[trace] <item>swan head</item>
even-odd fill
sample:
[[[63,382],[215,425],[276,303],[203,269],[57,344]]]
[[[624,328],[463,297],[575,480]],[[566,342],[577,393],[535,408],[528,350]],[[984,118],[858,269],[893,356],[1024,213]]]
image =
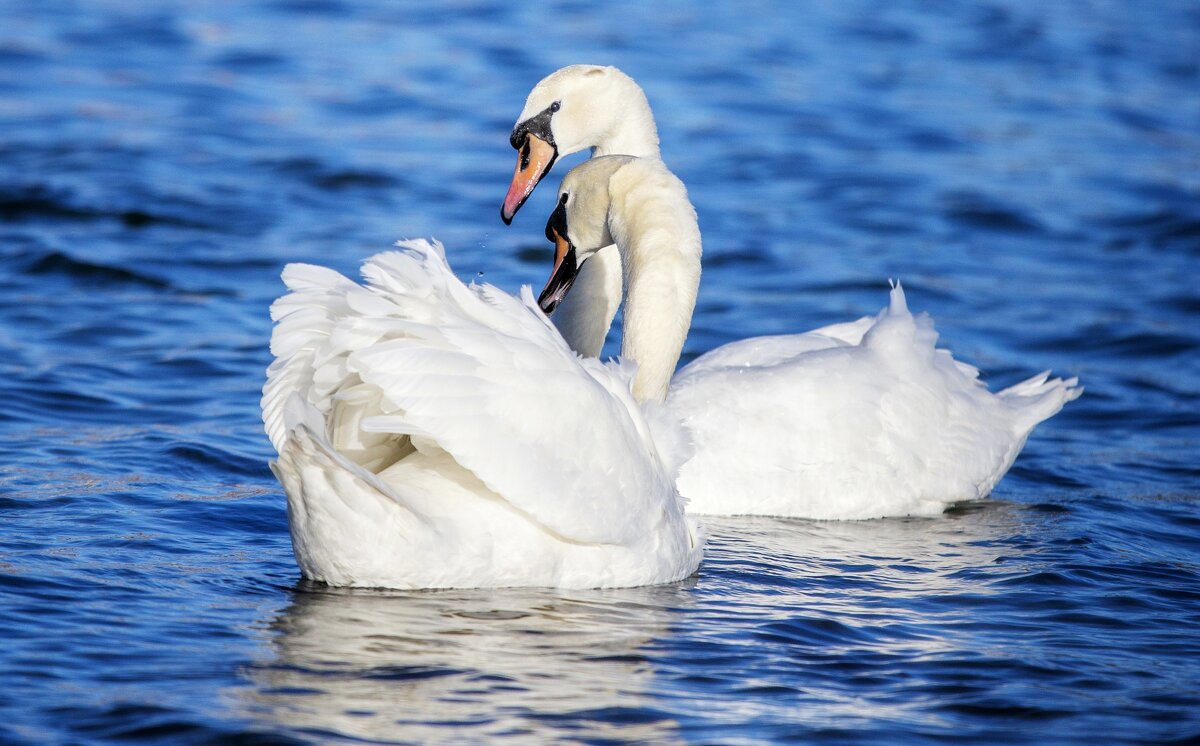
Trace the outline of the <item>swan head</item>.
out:
[[[657,133],[645,94],[633,79],[613,66],[573,65],[557,70],[538,83],[530,93],[510,137],[510,143],[518,152],[516,168],[501,209],[501,218],[508,225],[540,181],[550,170],[557,159],[591,147],[601,155],[612,151],[642,156],[658,154]]]
[[[602,248],[614,243],[609,227],[611,197],[609,186],[614,173],[635,159],[631,156],[606,156],[586,161],[569,172],[560,185],[558,202],[546,225],[546,238],[555,245],[555,257],[551,276],[538,299],[539,305],[546,314],[550,314],[566,296],[584,262]]]

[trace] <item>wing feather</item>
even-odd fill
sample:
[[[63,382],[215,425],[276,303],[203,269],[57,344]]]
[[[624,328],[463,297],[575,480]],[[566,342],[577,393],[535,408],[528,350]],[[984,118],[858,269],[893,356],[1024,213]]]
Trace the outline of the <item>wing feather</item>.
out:
[[[519,299],[488,285],[466,286],[451,273],[439,243],[411,241],[398,244],[401,250],[373,256],[361,268],[366,285],[359,285],[335,272],[310,265],[289,265],[282,276],[291,292],[273,305],[272,351],[278,357],[269,370],[263,398],[264,423],[274,445],[281,450],[293,426],[284,411],[288,398],[299,395],[326,419],[325,436],[348,457],[361,450],[379,463],[378,445],[409,434],[430,438],[499,496],[560,535],[574,541],[622,543],[641,535],[667,499],[676,499],[671,466],[679,461],[676,442],[663,445],[673,452],[660,455],[644,412],[631,397],[631,368],[580,360],[539,310],[528,287]]]

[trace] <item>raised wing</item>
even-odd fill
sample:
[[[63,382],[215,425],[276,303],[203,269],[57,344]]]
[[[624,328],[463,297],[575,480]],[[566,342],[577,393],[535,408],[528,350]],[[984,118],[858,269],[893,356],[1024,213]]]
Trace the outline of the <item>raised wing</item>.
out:
[[[527,286],[519,300],[488,285],[464,286],[449,270],[440,244],[417,241],[400,242],[401,251],[375,255],[363,265],[365,287],[322,267],[289,265],[283,277],[291,292],[273,304],[273,355],[263,398],[264,424],[277,450],[286,443],[291,397],[301,396],[324,420],[323,432],[340,454],[377,473],[416,447],[443,449],[512,507],[572,541],[623,543],[642,533],[647,522],[676,500],[671,465],[679,459],[673,450],[678,439],[656,437],[662,423],[648,421],[646,412],[632,400],[630,370],[579,359],[538,309]],[[653,411],[650,420],[667,416]]]

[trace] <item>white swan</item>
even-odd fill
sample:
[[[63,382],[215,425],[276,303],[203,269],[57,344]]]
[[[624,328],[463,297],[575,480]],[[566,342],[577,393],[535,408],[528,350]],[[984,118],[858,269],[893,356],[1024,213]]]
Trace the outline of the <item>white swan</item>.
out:
[[[701,243],[695,216],[684,187],[659,160],[610,156],[587,161],[566,176],[546,232],[556,242],[555,269],[539,301],[548,314],[570,288],[574,271],[599,248],[615,242],[626,270],[626,304],[621,356],[638,364],[633,392],[640,398],[663,400],[691,432],[696,452],[683,466],[677,483],[692,512],[714,514],[762,514],[828,519],[847,519],[941,512],[949,502],[985,497],[1009,468],[1033,427],[1080,394],[1076,380],[1049,379],[1045,372],[994,395],[978,380],[978,371],[934,347],[937,335],[928,316],[910,314],[901,287],[892,288],[890,304],[876,316],[799,335],[747,339],[705,354],[672,377],[694,305],[700,272]]]
[[[590,148],[594,157],[616,154],[659,158],[659,141],[654,119],[644,92],[629,76],[616,68],[591,65],[572,65],[551,73],[531,90],[509,140],[518,153],[516,168],[501,209],[501,217],[507,225],[542,178],[548,173],[558,158]],[[622,270],[616,247],[609,246],[596,253],[581,270],[572,290],[555,312],[552,319],[572,349],[587,357],[598,357],[622,297]]]
[[[487,285],[466,287],[451,273],[439,244],[414,241],[400,243],[401,251],[377,255],[364,264],[365,287],[321,266],[292,264],[282,274],[290,292],[273,304],[272,363],[261,403],[266,430],[280,457],[271,465],[286,491],[294,553],[304,576],[334,585],[415,588],[541,586],[584,588],[645,585],[679,580],[697,570],[703,544],[680,502],[673,482],[678,464],[686,455],[681,431],[661,406],[636,404],[630,393],[632,373],[627,367],[578,358],[537,308],[527,287],[519,300]]]

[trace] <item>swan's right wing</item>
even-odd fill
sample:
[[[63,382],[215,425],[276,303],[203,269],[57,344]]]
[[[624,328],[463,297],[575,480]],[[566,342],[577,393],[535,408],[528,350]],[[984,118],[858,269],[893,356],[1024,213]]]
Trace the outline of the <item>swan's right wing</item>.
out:
[[[364,264],[365,287],[329,270],[303,265],[289,265],[283,276],[291,291],[274,305],[273,363],[263,397],[264,420],[273,443],[280,449],[289,433],[287,398],[299,395],[325,420],[324,432],[339,450],[375,472],[387,466],[389,458],[377,451],[389,445],[394,451],[409,437],[417,446],[442,448],[509,505],[569,540],[621,544],[641,535],[667,511],[679,510],[672,476],[643,412],[630,395],[630,371],[578,358],[539,310],[527,287],[519,300],[487,285],[466,287],[450,272],[439,245],[415,241],[400,244],[402,251],[379,254]]]

